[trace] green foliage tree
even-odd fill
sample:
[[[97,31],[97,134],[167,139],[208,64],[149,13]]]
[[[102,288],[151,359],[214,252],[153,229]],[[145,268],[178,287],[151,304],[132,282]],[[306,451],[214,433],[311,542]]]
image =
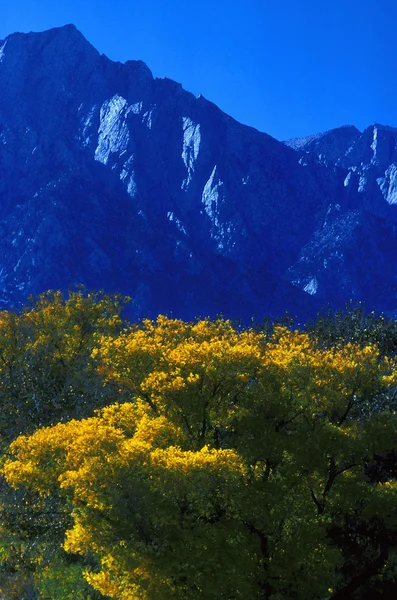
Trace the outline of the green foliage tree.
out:
[[[361,303],[348,302],[342,309],[336,311],[329,309],[319,313],[314,321],[308,323],[306,329],[322,347],[329,348],[343,347],[348,343],[356,344],[362,347],[371,344],[376,345],[382,356],[393,356],[397,351],[397,320],[375,311],[369,312],[365,310],[365,306]]]

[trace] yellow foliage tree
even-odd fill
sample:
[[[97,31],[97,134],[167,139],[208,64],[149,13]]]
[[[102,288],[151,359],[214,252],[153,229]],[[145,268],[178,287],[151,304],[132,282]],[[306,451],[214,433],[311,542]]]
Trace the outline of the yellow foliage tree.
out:
[[[309,335],[278,326],[271,337],[250,330],[238,331],[226,320],[187,323],[162,317],[126,329],[118,336],[102,334],[92,354],[100,374],[124,399],[128,394],[131,401],[108,406],[89,419],[74,420],[19,437],[11,446],[12,459],[7,460],[3,472],[10,485],[31,491],[44,501],[54,493],[64,497],[72,519],[62,547],[75,555],[97,557],[97,567],[85,570],[86,581],[104,596],[125,600],[192,600],[285,599],[346,598],[388,565],[388,547],[396,521],[397,483],[370,483],[365,470],[372,459],[395,447],[397,416],[392,412],[375,412],[365,419],[360,406],[395,384],[395,361],[380,356],[376,346],[357,347],[351,343],[337,349],[320,349]],[[362,541],[358,559],[348,557],[337,537],[348,521],[366,525],[353,531]]]
[[[98,293],[87,293],[81,290],[64,295],[59,292],[47,292],[34,299],[21,311],[0,311],[0,446],[5,453],[10,441],[22,433],[32,432],[40,426],[54,424],[61,420],[93,414],[93,409],[107,404],[111,391],[96,372],[91,355],[99,334],[117,335],[123,325],[120,316],[126,298]],[[60,497],[54,494],[44,502],[34,493],[27,490],[12,491],[2,481],[0,501],[0,550],[1,572],[0,590],[9,598],[24,598],[23,588],[31,584],[32,561],[40,561],[40,588],[44,599],[48,587],[44,580],[44,573],[54,580],[61,567],[71,568],[69,575],[65,570],[63,579],[73,581],[81,565],[67,565],[68,557],[58,557],[52,575],[47,567],[45,555],[53,557],[63,538],[69,517]],[[84,584],[81,591],[81,597],[87,599],[88,584]],[[66,587],[58,595],[62,600],[67,597]],[[76,588],[74,599],[80,596]]]
[[[95,337],[101,334],[115,335],[120,329],[122,324],[120,313],[128,299],[120,296],[111,296],[100,293],[93,294],[76,291],[66,297],[60,292],[49,292],[42,294],[20,312],[0,311],[0,376],[2,384],[0,391],[0,437],[10,441],[20,433],[67,418],[91,414],[93,409],[104,402],[102,381],[99,388],[95,385],[98,380],[92,367],[91,354],[95,345]]]

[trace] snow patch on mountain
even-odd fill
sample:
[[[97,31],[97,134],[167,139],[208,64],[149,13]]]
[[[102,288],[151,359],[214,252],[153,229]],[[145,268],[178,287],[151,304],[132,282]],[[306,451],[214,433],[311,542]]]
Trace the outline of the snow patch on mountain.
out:
[[[98,144],[95,153],[95,160],[106,165],[108,162],[110,154],[115,153],[120,154],[127,149],[129,138],[129,130],[126,121],[128,114],[126,99],[116,94],[111,99],[104,102],[100,110],[100,125],[98,131]]]
[[[223,186],[223,182],[218,177],[216,182],[217,165],[215,165],[213,169],[209,179],[205,185],[203,190],[202,197],[202,202],[206,213],[215,227],[219,227],[218,215],[219,209],[218,205],[219,203],[219,189]]]
[[[90,109],[86,115],[82,120],[81,124],[82,126],[82,130],[80,138],[82,139],[83,146],[87,146],[91,143],[91,138],[90,131],[92,127],[93,121],[94,116],[99,106],[95,105],[90,108]]]
[[[146,125],[148,129],[151,129],[152,127],[152,123],[153,109],[149,110],[144,113],[142,121]]]
[[[315,295],[317,293],[318,287],[318,280],[315,278],[317,277],[313,277],[304,285],[303,290],[307,293],[311,295]]]
[[[130,104],[129,111],[132,112],[134,114],[139,114],[141,113],[143,108],[143,105],[142,100],[141,102],[137,102],[131,105]]]
[[[385,177],[377,179],[377,182],[386,201],[391,205],[397,204],[397,165],[392,163],[385,173]]]
[[[179,231],[185,235],[187,235],[187,232],[181,220],[176,217],[172,211],[168,211],[167,213],[167,217],[169,221],[174,223],[178,230]]]
[[[7,42],[7,39],[0,47],[0,63],[2,62],[5,55],[5,51],[4,50],[6,46]]]
[[[349,185],[351,178],[351,176],[352,174],[350,170],[346,177],[344,181],[344,187],[347,187]]]
[[[373,156],[371,160],[371,164],[375,164],[377,161],[377,154],[378,134],[378,128],[374,125],[373,132],[373,140],[370,146],[373,151]]]
[[[194,172],[196,159],[197,160],[200,148],[201,140],[200,124],[196,124],[188,117],[182,117],[183,129],[183,141],[182,158],[188,172],[187,178],[182,182],[182,189],[186,190],[190,183]]]
[[[133,153],[123,165],[122,170],[120,174],[120,180],[125,183],[127,188],[127,193],[132,197],[136,196],[137,188],[135,177],[134,160],[135,158]]]
[[[361,193],[365,192],[367,187],[368,179],[366,173],[368,170],[368,165],[364,166],[360,175],[359,181],[358,184],[358,192]]]
[[[233,221],[225,221],[221,219],[220,212],[221,205],[224,201],[224,182],[219,178],[217,166],[215,165],[207,182],[204,187],[202,195],[202,203],[204,206],[204,210],[211,222],[211,228],[210,232],[211,238],[216,241],[217,251],[232,249],[235,245],[235,227]]]

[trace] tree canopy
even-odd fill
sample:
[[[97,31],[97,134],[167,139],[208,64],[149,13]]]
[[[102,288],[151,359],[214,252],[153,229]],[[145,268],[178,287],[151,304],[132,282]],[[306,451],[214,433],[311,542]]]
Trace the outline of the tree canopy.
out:
[[[376,477],[370,467],[396,448],[397,417],[392,404],[385,400],[373,411],[365,409],[375,398],[386,398],[396,385],[396,360],[374,342],[325,344],[315,335],[276,324],[271,334],[251,329],[241,330],[228,321],[206,319],[191,323],[165,317],[119,328],[118,310],[107,309],[103,324],[99,319],[83,357],[92,381],[95,373],[95,390],[104,389],[105,401],[92,394],[92,413],[66,412],[66,419],[18,437],[11,444],[2,470],[7,483],[27,501],[33,522],[45,514],[61,513],[59,533],[33,557],[31,570],[44,599],[56,575],[86,597],[151,600],[321,599],[359,598],[386,581],[396,581],[397,481]],[[65,328],[51,357],[72,357],[77,344]],[[6,528],[7,535],[21,535],[11,521]],[[43,519],[41,536],[46,536],[51,525]],[[32,524],[24,533],[33,538]],[[91,383],[81,393],[89,393]]]

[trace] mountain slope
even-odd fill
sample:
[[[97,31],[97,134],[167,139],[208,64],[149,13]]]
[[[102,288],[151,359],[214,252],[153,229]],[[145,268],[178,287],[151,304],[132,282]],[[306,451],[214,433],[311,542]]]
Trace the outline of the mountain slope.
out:
[[[397,304],[397,271],[396,267],[397,251],[397,210],[397,129],[374,124],[361,133],[353,127],[342,128],[300,140],[291,140],[285,143],[297,151],[301,163],[312,163],[326,165],[329,171],[337,174],[339,180],[343,180],[344,191],[335,201],[330,203],[326,217],[320,227],[316,230],[309,243],[303,246],[298,261],[288,269],[287,277],[296,285],[313,293],[324,303],[328,302],[332,305],[340,304],[342,298],[354,298],[366,301],[368,306],[394,312]]]
[[[374,135],[348,128],[284,144],[252,128],[239,124],[201,96],[196,98],[172,80],[154,78],[146,65],[138,60],[118,64],[99,54],[72,25],[40,33],[13,34],[0,44],[0,213],[0,300],[3,305],[18,304],[30,293],[82,283],[90,287],[129,293],[133,298],[133,317],[165,311],[184,317],[221,313],[247,318],[251,315],[280,314],[286,310],[305,318],[327,300],[337,304],[349,297],[388,299],[387,309],[396,306],[394,285],[386,272],[382,276],[383,296],[368,296],[367,267],[358,270],[356,262],[368,261],[377,269],[394,264],[394,237],[389,224],[394,217],[395,156],[389,147],[395,131],[378,128],[377,146],[373,151]],[[373,251],[356,252],[356,246],[370,234]]]

